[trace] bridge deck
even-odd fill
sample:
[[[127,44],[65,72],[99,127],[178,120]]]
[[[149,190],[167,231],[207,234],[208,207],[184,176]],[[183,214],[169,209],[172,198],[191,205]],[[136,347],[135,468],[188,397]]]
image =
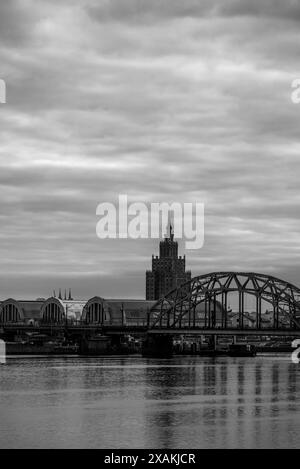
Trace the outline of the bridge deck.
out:
[[[219,335],[240,336],[244,335],[265,336],[285,336],[300,337],[300,329],[265,329],[245,328],[241,329],[231,328],[202,328],[198,327],[180,328],[159,328],[159,327],[150,329],[143,325],[109,325],[105,326],[97,325],[61,325],[57,324],[51,325],[41,325],[36,327],[22,324],[8,324],[0,326],[0,328],[6,331],[29,332],[52,333],[62,331],[67,331],[72,334],[101,333],[111,335],[136,334],[152,334],[156,335],[160,334],[173,335]]]
[[[154,329],[149,329],[147,334],[156,334],[179,335],[227,335],[231,336],[235,335],[240,336],[250,335],[257,336],[285,336],[300,337],[300,330],[292,329],[252,329],[209,329],[197,328],[175,329],[169,328],[170,329],[161,328],[163,329],[156,328]]]

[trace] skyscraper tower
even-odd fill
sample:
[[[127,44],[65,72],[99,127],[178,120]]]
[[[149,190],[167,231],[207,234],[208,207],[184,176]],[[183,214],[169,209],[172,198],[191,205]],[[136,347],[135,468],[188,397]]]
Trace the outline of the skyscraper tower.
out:
[[[169,237],[167,236],[164,240],[160,242],[159,249],[159,256],[152,256],[152,270],[146,272],[146,300],[157,300],[165,295],[170,291],[191,279],[191,271],[185,271],[185,256],[178,256],[178,242],[174,240],[173,226],[169,223]]]

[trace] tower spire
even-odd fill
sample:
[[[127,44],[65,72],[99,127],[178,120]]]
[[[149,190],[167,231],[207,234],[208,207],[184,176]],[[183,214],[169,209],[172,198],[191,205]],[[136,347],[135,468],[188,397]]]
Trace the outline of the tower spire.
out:
[[[169,211],[168,215],[168,219],[167,232],[166,238],[171,240],[172,242],[174,238],[173,223],[173,218]],[[169,234],[169,239],[168,237]]]
[[[174,238],[173,227],[172,223],[170,221],[170,226],[169,230],[170,236],[171,241],[173,241]]]

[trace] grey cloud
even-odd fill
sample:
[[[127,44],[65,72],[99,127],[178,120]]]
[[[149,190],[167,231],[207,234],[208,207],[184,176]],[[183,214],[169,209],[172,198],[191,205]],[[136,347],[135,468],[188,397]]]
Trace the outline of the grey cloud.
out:
[[[10,30],[2,28],[1,64],[8,78],[9,101],[0,110],[1,141],[0,150],[0,252],[2,263],[0,296],[43,295],[57,287],[57,281],[76,287],[76,296],[91,296],[100,292],[105,296],[144,296],[144,271],[150,267],[152,253],[157,253],[157,240],[136,241],[101,241],[96,238],[96,205],[101,202],[115,202],[119,193],[127,193],[132,201],[204,201],[206,209],[206,235],[203,250],[187,253],[187,262],[193,274],[237,268],[271,272],[296,281],[300,272],[298,250],[299,216],[299,108],[290,101],[291,81],[297,74],[299,33],[296,22],[298,2],[282,2],[188,1],[101,1],[60,2],[40,1],[33,14],[29,3],[6,2],[0,22],[6,20]]]
[[[217,0],[204,0],[200,2],[197,0],[153,0],[150,2],[146,0],[129,0],[125,2],[121,0],[111,0],[113,1],[98,3],[94,1],[92,5],[88,4],[86,8],[90,15],[100,21],[116,20],[121,21],[136,21],[145,20],[143,21],[155,20],[190,17],[251,16],[259,17],[262,16],[276,16],[295,20],[300,18],[300,6],[298,1],[290,0],[283,2],[279,0],[255,0],[250,2],[246,0],[224,0],[221,2]]]
[[[130,0],[126,2],[122,2],[121,0],[115,0],[111,2],[104,2],[100,5],[95,1],[92,6],[87,6],[87,10],[91,16],[91,17],[101,21],[116,20],[129,20],[138,21],[156,18],[158,21],[162,18],[168,18],[190,16],[201,15],[201,16],[211,11],[212,7],[210,2],[206,0],[200,2],[196,0],[174,0],[170,1],[158,0],[154,0],[150,2],[146,0]]]
[[[35,10],[28,8],[23,0],[11,0],[8,2],[0,2],[0,39],[2,44],[10,46],[20,46],[29,40],[32,34],[32,27],[35,21],[36,15]],[[30,6],[30,1],[26,4]]]
[[[273,16],[281,18],[286,18],[299,21],[300,17],[300,5],[298,0],[288,0],[283,2],[279,0],[266,0],[262,1],[256,0],[250,2],[246,1],[232,0],[225,1],[219,9],[220,12],[231,16],[246,15],[260,17],[258,16],[271,17]]]

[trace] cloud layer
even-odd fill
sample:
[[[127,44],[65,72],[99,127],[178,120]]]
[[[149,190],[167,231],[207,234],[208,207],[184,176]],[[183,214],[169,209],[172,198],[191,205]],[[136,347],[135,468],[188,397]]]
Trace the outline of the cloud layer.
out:
[[[206,211],[205,226],[205,246],[199,251],[187,252],[187,264],[194,275],[217,270],[236,269],[269,272],[300,285],[299,156],[300,107],[291,102],[291,81],[299,76],[300,2],[293,0],[282,2],[274,0],[247,1],[145,0],[71,0],[55,1],[12,0],[0,3],[0,77],[7,83],[7,105],[0,105],[0,212],[1,298],[47,296],[55,288],[72,286],[76,297],[86,297],[98,294],[108,297],[144,297],[144,271],[150,267],[151,254],[157,252],[157,241],[100,241],[95,234],[97,205],[101,202],[114,202],[120,193],[128,194],[130,201],[204,202]]]

